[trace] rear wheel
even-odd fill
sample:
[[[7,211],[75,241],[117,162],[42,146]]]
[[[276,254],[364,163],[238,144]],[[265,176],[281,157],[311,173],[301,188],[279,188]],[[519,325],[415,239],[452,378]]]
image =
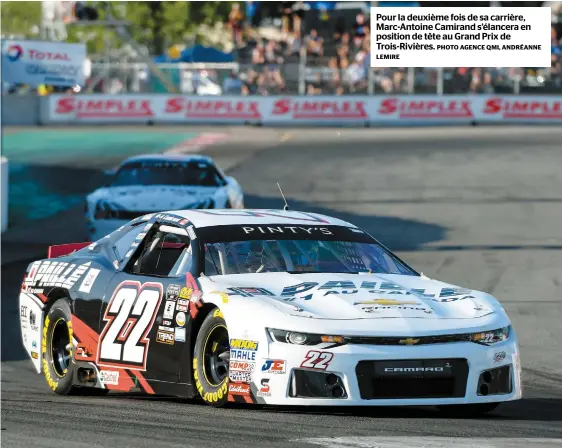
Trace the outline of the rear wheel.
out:
[[[498,407],[500,403],[484,403],[480,404],[452,405],[438,406],[438,409],[449,416],[454,417],[465,417],[463,418],[476,417],[481,416],[488,413],[492,411]]]
[[[193,359],[193,373],[196,386],[199,393],[205,402],[215,407],[222,407],[228,402],[228,375],[230,348],[227,326],[222,313],[218,308],[207,315],[201,326],[196,340]]]

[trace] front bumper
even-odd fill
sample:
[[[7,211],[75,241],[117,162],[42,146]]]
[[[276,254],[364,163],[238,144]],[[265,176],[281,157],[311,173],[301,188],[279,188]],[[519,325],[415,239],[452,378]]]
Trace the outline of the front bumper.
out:
[[[490,347],[468,342],[414,346],[377,346],[349,345],[325,349],[312,346],[299,346],[275,342],[267,345],[268,354],[266,359],[258,359],[253,377],[252,390],[256,402],[276,405],[359,406],[420,405],[439,405],[499,402],[520,399],[522,395],[521,384],[521,369],[517,341],[515,335],[507,341]],[[268,359],[285,361],[285,373],[263,371]],[[325,375],[306,375],[307,372],[317,372]],[[328,383],[328,391],[322,388],[322,383]],[[303,386],[303,379],[308,377],[308,384]],[[264,384],[268,390],[264,395]]]

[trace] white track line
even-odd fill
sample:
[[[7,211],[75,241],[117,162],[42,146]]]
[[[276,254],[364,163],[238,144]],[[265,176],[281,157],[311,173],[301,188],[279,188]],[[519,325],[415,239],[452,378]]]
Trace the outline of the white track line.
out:
[[[562,447],[562,439],[546,438],[468,438],[446,437],[426,437],[422,436],[416,437],[411,436],[403,437],[368,437],[345,437],[323,438],[310,438],[293,440],[296,442],[302,442],[320,446],[326,448],[422,448],[500,448],[545,447]]]

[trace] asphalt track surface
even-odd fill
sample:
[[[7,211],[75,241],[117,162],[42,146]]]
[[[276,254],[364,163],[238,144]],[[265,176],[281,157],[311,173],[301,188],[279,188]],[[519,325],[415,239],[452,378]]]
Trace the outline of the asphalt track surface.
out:
[[[455,419],[426,408],[371,408],[335,409],[251,408],[213,409],[197,401],[113,394],[102,398],[61,397],[51,394],[42,377],[35,374],[21,347],[18,323],[17,293],[27,261],[51,243],[82,239],[81,209],[72,210],[52,220],[8,232],[4,237],[2,251],[2,445],[16,447],[102,446],[115,447],[215,447],[266,447],[543,446],[562,446],[562,127],[477,127],[430,129],[294,129],[220,128],[231,135],[228,143],[214,146],[206,151],[240,181],[247,193],[247,207],[282,207],[276,184],[279,180],[292,208],[335,215],[364,227],[417,268],[432,277],[486,291],[498,297],[509,313],[520,338],[523,368],[524,400],[505,404],[483,419]],[[95,169],[82,168],[79,160],[67,167],[68,185],[99,182],[103,159]]]

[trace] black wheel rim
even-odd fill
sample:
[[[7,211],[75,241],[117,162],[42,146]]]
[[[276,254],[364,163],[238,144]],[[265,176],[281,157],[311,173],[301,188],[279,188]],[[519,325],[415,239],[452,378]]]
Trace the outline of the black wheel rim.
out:
[[[228,375],[229,360],[230,348],[227,328],[223,325],[217,325],[210,330],[203,350],[204,363],[203,367],[206,380],[211,386],[215,387],[219,386]]]
[[[51,341],[51,355],[54,371],[59,377],[63,377],[66,375],[70,361],[71,355],[69,348],[71,344],[69,330],[66,321],[62,318],[57,320],[53,326]]]

